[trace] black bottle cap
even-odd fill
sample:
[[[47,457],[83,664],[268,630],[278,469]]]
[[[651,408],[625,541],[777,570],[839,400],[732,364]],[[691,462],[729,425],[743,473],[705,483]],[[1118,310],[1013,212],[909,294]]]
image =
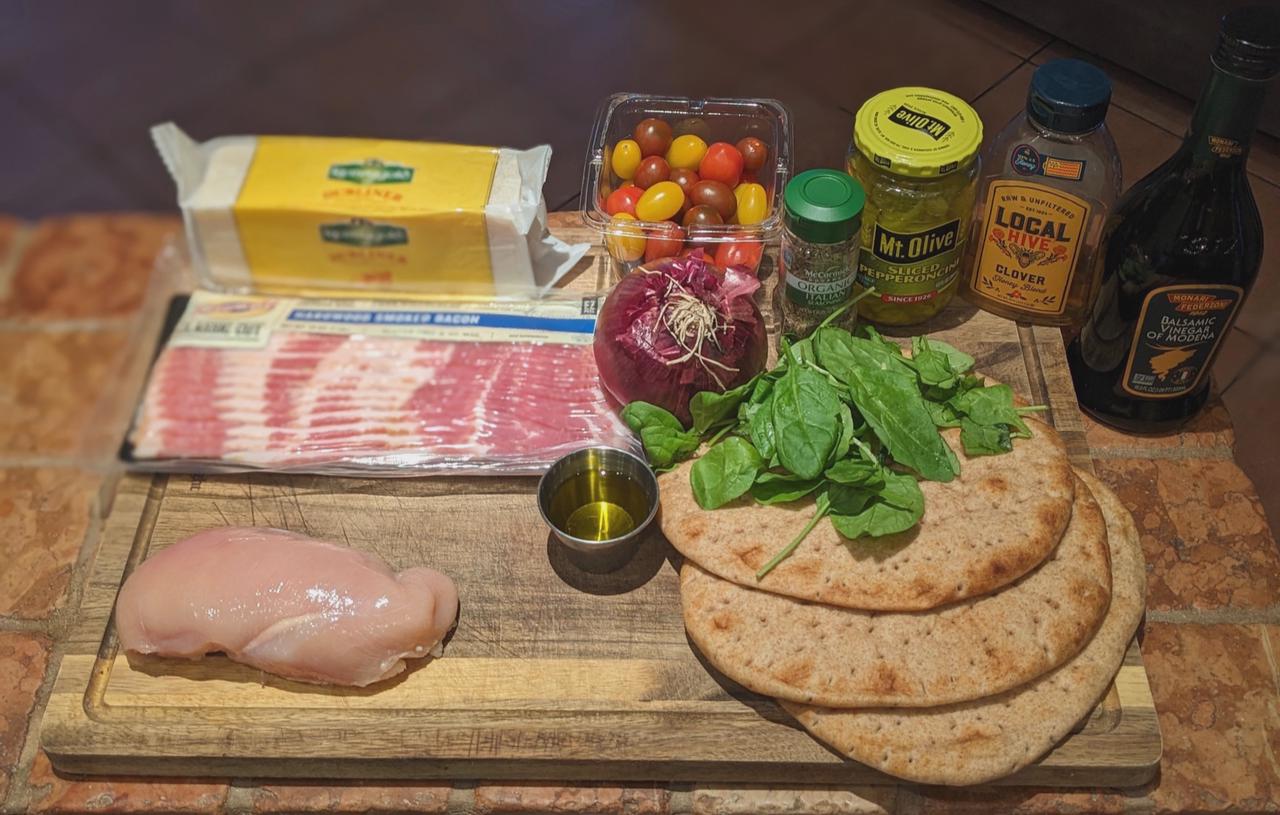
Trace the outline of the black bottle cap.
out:
[[[1105,73],[1091,64],[1075,59],[1056,59],[1039,67],[1033,75],[1028,93],[1027,112],[1031,119],[1045,128],[1062,133],[1074,134],[1085,133],[1098,127],[1104,120],[1111,97],[1111,82]]]
[[[1218,67],[1230,73],[1247,79],[1268,80],[1280,73],[1280,7],[1272,5],[1252,5],[1236,9],[1222,16],[1218,41],[1212,60]]]

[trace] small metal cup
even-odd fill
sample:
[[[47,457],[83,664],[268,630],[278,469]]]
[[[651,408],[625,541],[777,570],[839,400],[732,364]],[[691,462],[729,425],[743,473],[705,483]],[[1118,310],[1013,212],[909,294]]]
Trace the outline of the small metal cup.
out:
[[[595,573],[607,573],[621,568],[633,557],[645,532],[657,513],[659,492],[655,475],[646,462],[631,453],[615,448],[600,446],[580,449],[564,456],[554,463],[542,477],[538,489],[538,505],[543,519],[560,543],[564,545],[573,564],[584,571]],[[564,483],[579,474],[591,470],[597,470],[629,477],[638,483],[644,491],[647,505],[647,515],[632,531],[623,536],[599,541],[577,538],[557,526],[550,517],[551,502],[557,491]]]

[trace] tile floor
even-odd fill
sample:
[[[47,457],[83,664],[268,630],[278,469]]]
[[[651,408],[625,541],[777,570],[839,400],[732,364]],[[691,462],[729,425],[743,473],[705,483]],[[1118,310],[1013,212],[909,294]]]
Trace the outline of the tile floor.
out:
[[[571,0],[452,3],[403,0],[280,0],[267,4],[251,0],[85,3],[68,0],[0,0],[0,173],[0,212],[27,218],[72,211],[173,209],[173,189],[147,137],[147,126],[171,118],[200,139],[233,132],[343,134],[526,145],[549,142],[556,151],[545,195],[551,208],[575,207],[590,120],[598,101],[615,90],[780,98],[793,111],[798,168],[840,164],[857,105],[874,91],[896,84],[927,84],[950,90],[974,102],[993,132],[1019,109],[1034,65],[1075,49],[974,0],[812,0],[790,4],[744,0],[732,4]],[[1280,251],[1271,249],[1261,277],[1217,368],[1218,386],[1235,419],[1238,458],[1257,484],[1272,520],[1280,523],[1280,435],[1266,431],[1267,399],[1280,394],[1280,326],[1266,315],[1280,304]],[[1112,66],[1116,86],[1111,125],[1121,149],[1126,179],[1137,180],[1172,151],[1188,118],[1191,102]],[[1269,228],[1280,229],[1280,142],[1260,137],[1251,165],[1254,190]],[[873,31],[911,31],[911,48]]]

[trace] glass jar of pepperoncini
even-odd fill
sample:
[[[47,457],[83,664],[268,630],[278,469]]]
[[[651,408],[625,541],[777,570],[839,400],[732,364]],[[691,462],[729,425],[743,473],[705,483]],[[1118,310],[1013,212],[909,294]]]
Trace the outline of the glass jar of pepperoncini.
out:
[[[858,303],[861,316],[884,325],[908,325],[925,321],[943,309],[955,294],[974,200],[983,130],[981,120],[970,105],[949,93],[922,87],[906,87],[881,92],[862,105],[857,114],[847,170],[861,182],[866,192],[857,280],[860,291],[873,286],[877,292]]]

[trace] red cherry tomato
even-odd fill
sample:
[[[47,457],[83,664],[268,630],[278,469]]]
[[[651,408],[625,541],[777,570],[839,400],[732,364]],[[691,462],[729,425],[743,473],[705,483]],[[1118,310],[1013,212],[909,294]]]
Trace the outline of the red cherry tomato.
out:
[[[715,253],[715,265],[727,268],[731,266],[743,266],[754,272],[758,268],[763,252],[763,243],[754,241],[729,243],[720,244]]]
[[[698,174],[701,179],[719,181],[732,188],[738,186],[744,165],[744,160],[742,155],[734,145],[724,142],[716,142],[708,147],[698,166]]]
[[[666,160],[660,156],[650,156],[641,161],[633,177],[634,182],[637,186],[646,189],[659,182],[668,180],[670,175],[670,168]]]
[[[673,257],[679,254],[684,245],[684,233],[682,229],[674,224],[667,224],[661,228],[651,231],[647,240],[644,255],[644,261],[649,262],[660,258]]]
[[[617,189],[607,197],[605,204],[605,212],[611,216],[623,212],[634,216],[636,203],[645,191],[631,183]]]
[[[738,142],[736,147],[743,156],[745,169],[754,172],[759,170],[764,164],[767,158],[768,150],[765,144],[760,139],[753,137],[745,137]]]

